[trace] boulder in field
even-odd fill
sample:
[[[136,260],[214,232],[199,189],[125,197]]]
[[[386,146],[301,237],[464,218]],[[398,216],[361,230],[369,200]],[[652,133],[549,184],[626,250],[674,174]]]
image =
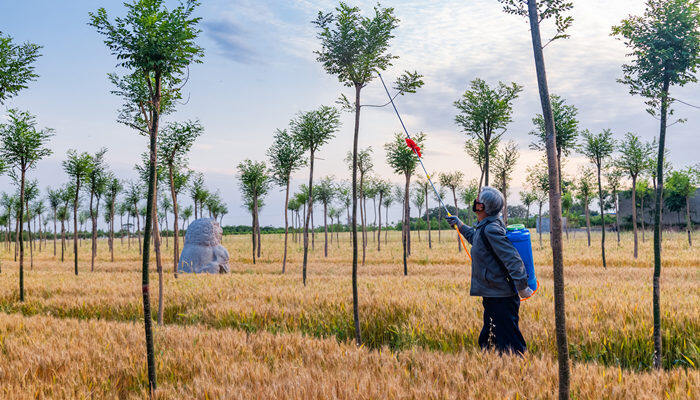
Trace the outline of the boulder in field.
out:
[[[194,221],[188,226],[185,237],[185,243],[179,259],[178,271],[185,273],[229,273],[229,268],[228,262],[229,258],[228,251],[221,245],[222,233],[222,228],[216,220],[209,218],[201,218]]]

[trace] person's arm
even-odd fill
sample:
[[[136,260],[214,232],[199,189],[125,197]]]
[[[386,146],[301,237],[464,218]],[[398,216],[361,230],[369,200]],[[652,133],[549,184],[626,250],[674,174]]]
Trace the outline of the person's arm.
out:
[[[458,227],[460,234],[471,244],[469,245],[473,244],[473,238],[475,233],[475,229],[473,227],[469,226],[463,223]]]
[[[496,224],[488,224],[485,228],[485,233],[494,252],[496,257],[498,257],[505,266],[509,274],[515,285],[517,292],[528,288],[527,275],[523,262],[519,254],[515,248],[505,235],[505,231],[503,227]]]

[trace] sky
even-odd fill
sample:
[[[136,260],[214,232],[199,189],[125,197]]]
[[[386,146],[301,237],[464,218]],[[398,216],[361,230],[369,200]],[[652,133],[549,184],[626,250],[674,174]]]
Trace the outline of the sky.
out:
[[[235,166],[244,159],[263,160],[277,128],[283,129],[298,112],[333,104],[340,95],[353,93],[324,71],[313,52],[320,47],[312,21],[320,11],[328,12],[338,5],[335,1],[204,0],[196,13],[202,18],[198,44],[206,50],[203,63],[192,66],[184,94],[189,100],[164,121],[199,119],[205,128],[190,154],[190,168],[203,173],[209,190],[219,190],[229,209],[223,225],[250,224],[250,214],[242,207]],[[540,110],[528,25],[524,19],[504,13],[497,0],[447,1],[383,1],[381,6],[392,7],[400,20],[390,52],[399,57],[383,75],[392,80],[406,70],[415,70],[424,75],[425,86],[416,93],[398,97],[397,106],[410,132],[425,132],[424,161],[430,173],[459,170],[470,180],[479,176],[479,169],[464,152],[465,135],[454,122],[456,110],[453,104],[477,76],[492,85],[500,81],[522,84],[523,90],[514,104],[513,120],[503,138],[515,140],[521,152],[509,195],[509,204],[518,204],[518,192],[523,190],[527,167],[541,160],[542,153],[529,149],[533,118]],[[41,77],[4,106],[27,110],[36,115],[40,125],[54,129],[53,155],[39,163],[29,176],[38,179],[42,189],[61,185],[68,180],[60,165],[69,149],[92,152],[107,147],[106,158],[112,170],[122,179],[137,179],[133,166],[147,148],[147,139],[115,121],[121,100],[111,94],[107,74],[116,70],[116,61],[93,28],[87,25],[88,13],[104,6],[111,18],[126,13],[121,1],[73,0],[69,2],[42,0],[9,0],[0,2],[0,30],[20,41],[30,41],[44,46],[35,70]],[[617,139],[632,131],[647,141],[658,135],[658,120],[646,113],[642,98],[629,95],[627,87],[617,82],[627,51],[622,42],[610,36],[611,27],[629,15],[643,12],[642,0],[574,1],[571,39],[555,41],[544,49],[550,92],[561,96],[579,109],[580,127],[596,132],[609,127]],[[401,127],[391,108],[366,108],[362,111],[359,144],[373,149],[374,174],[399,184],[404,180],[386,164],[384,146]],[[700,142],[700,110],[677,103],[673,118],[687,118],[687,122],[671,126],[666,137],[672,164],[678,168],[695,163]],[[341,127],[335,139],[320,149],[315,167],[315,180],[328,175],[347,181],[351,175],[343,159],[352,145],[353,115],[343,114]],[[260,216],[262,225],[282,226],[284,192],[275,186],[266,199]],[[376,79],[363,90],[362,104],[384,104],[386,95]],[[672,96],[692,104],[700,104],[697,83],[672,90]],[[566,162],[564,173],[573,177],[588,161],[575,154]],[[293,174],[293,191],[308,178],[308,168]],[[362,0],[348,2],[368,13],[376,3]],[[0,191],[14,191],[8,176],[0,177]],[[396,205],[389,210],[389,220],[397,220],[401,212]],[[551,25],[543,24],[543,38],[551,36]]]

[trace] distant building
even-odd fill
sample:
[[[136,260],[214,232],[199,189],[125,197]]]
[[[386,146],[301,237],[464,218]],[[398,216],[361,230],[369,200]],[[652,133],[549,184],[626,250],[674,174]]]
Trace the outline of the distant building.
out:
[[[620,194],[619,199],[619,211],[621,224],[623,228],[627,225],[631,225],[631,195]],[[640,225],[643,217],[644,223],[650,226],[654,224],[654,210],[655,204],[653,198],[648,198],[644,204],[644,211],[642,215],[641,207],[637,207],[637,220]],[[693,223],[700,223],[700,188],[698,188],[693,197],[689,199],[690,209],[690,218]],[[675,225],[679,224],[679,213],[674,211],[673,212],[664,207],[662,218],[663,225]],[[685,209],[680,211],[680,224],[686,224]]]
[[[540,228],[540,224],[539,219],[536,214],[535,216],[536,224],[536,231],[538,234],[542,228],[542,233],[549,233],[550,231],[550,221],[549,217],[542,217],[541,219],[542,223]],[[562,217],[562,230],[566,230],[567,226],[567,219],[566,217]]]

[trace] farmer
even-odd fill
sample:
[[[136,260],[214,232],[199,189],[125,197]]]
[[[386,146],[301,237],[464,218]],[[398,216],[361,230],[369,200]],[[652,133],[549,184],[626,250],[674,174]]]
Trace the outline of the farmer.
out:
[[[504,198],[500,191],[492,187],[486,186],[481,188],[478,198],[473,202],[472,209],[477,215],[478,222],[473,228],[461,222],[457,216],[448,216],[447,220],[452,227],[457,226],[461,235],[472,245],[471,254],[472,260],[470,296],[482,296],[484,309],[483,318],[483,326],[478,341],[481,348],[494,349],[500,353],[507,352],[521,354],[528,348],[518,326],[520,298],[526,298],[532,295],[532,290],[528,287],[527,276],[523,262],[517,251],[507,237],[504,224],[499,216],[504,204]]]

